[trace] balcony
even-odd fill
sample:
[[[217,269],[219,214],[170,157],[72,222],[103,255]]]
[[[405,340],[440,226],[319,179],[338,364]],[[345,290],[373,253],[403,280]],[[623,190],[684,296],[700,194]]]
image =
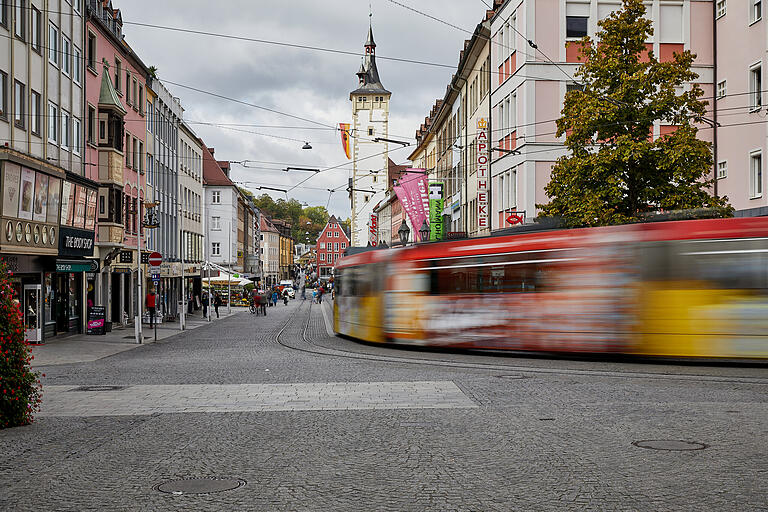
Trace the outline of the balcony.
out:
[[[119,225],[99,223],[98,228],[99,228],[98,235],[98,244],[102,246],[123,246],[124,234],[124,227]]]
[[[124,158],[122,153],[115,149],[104,147],[99,149],[99,181],[103,184],[114,184],[120,187],[124,186],[123,176]]]

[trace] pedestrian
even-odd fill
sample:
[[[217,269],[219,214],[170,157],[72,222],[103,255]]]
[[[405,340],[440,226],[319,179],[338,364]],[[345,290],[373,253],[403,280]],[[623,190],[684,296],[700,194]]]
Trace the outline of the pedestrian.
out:
[[[220,295],[216,292],[214,292],[214,307],[217,319],[218,317],[219,319],[219,308],[222,304],[222,301]]]
[[[283,293],[283,299],[284,305],[288,305],[288,299],[289,299],[287,290],[284,290]]]
[[[317,294],[318,304],[321,304],[322,302],[322,298],[324,291],[323,287],[321,285],[318,290],[318,296]]]
[[[208,292],[204,292],[202,298],[202,307],[203,315],[202,313],[203,318],[207,318],[207,313],[209,302],[209,296]]]
[[[277,289],[274,289],[272,295],[272,305],[275,306],[276,306],[278,299],[278,293]]]
[[[150,329],[154,326],[155,319],[156,301],[156,296],[154,290],[151,290],[147,293],[145,301],[145,305],[149,313],[150,321]]]

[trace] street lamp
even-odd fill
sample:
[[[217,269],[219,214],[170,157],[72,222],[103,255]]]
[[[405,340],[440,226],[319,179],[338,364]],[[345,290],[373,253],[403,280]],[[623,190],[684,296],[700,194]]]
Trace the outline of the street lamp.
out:
[[[429,225],[428,225],[426,220],[425,219],[422,225],[419,229],[420,238],[422,242],[429,241],[430,229]]]
[[[401,225],[399,229],[398,228],[398,233],[402,246],[406,246],[410,234],[410,230],[404,219]]]

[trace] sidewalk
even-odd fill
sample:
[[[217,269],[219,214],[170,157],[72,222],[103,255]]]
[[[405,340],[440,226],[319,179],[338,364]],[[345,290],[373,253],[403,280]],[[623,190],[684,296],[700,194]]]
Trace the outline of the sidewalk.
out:
[[[56,338],[42,345],[29,347],[33,356],[32,367],[90,362],[142,346],[135,342],[135,333],[133,325],[123,328],[116,329],[104,335],[90,335],[82,334],[61,338]],[[206,319],[202,319],[201,312],[186,317],[186,330],[181,332],[178,322],[171,322],[157,325],[157,341],[210,324]],[[219,308],[220,318],[212,317],[211,324],[241,312],[248,311],[245,307],[233,307],[228,316],[226,306]],[[143,329],[143,344],[155,343],[154,329],[150,329],[150,325],[144,324]]]

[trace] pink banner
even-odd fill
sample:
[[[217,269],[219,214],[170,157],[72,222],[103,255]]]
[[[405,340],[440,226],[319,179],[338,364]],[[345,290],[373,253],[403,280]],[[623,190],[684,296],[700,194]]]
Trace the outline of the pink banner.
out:
[[[428,206],[427,179],[425,171],[421,169],[408,169],[400,181],[400,185],[408,196],[410,206],[413,212],[411,219],[415,230],[414,240],[421,240],[418,231],[428,218]],[[407,172],[409,171],[419,171],[417,172]]]
[[[402,208],[405,213],[410,221],[412,226],[416,225],[415,222],[414,211],[412,207],[411,200],[408,194],[401,185],[395,185],[393,188],[402,206]],[[399,229],[399,226],[398,226],[392,228],[396,228]]]

